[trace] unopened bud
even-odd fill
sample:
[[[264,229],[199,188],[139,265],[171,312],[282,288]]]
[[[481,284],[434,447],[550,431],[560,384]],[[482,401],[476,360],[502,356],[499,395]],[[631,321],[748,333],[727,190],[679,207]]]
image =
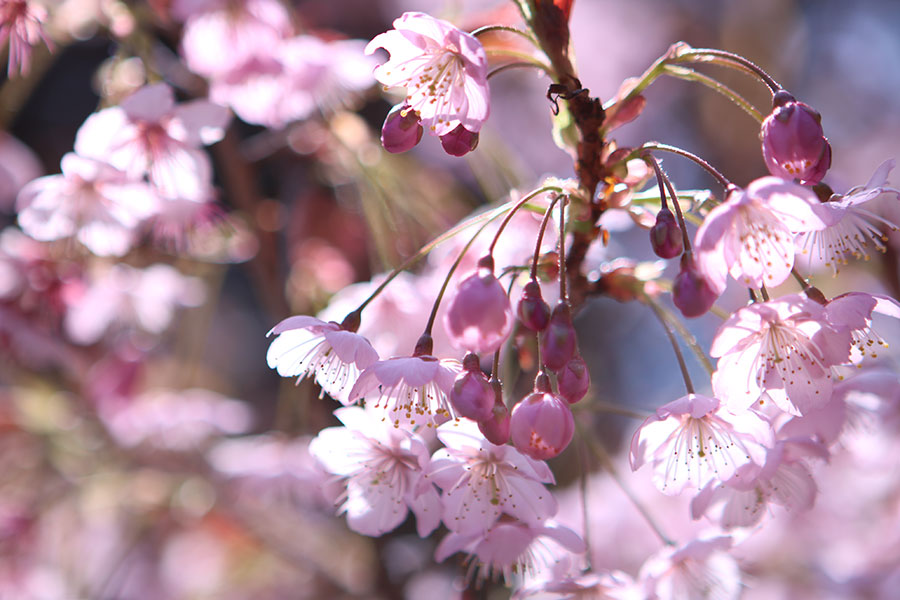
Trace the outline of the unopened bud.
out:
[[[492,417],[495,399],[494,392],[487,378],[481,370],[478,355],[469,352],[463,359],[463,369],[456,378],[449,395],[450,402],[457,413],[461,416],[477,421],[487,420]]]
[[[571,313],[568,304],[560,301],[553,310],[546,331],[542,334],[541,345],[541,357],[544,365],[556,372],[563,367],[574,354],[576,347],[576,333],[572,321]]]
[[[452,131],[440,137],[442,146],[445,152],[453,156],[461,157],[477,148],[480,134],[471,132],[466,129],[460,124]]]
[[[586,395],[590,387],[590,376],[587,365],[581,357],[576,355],[557,373],[557,380],[559,395],[571,404],[578,402]]]
[[[548,325],[550,318],[550,307],[544,300],[542,296],[540,285],[537,281],[531,280],[525,286],[517,308],[518,315],[521,322],[525,327],[534,331],[543,331]]]
[[[416,111],[402,103],[394,106],[388,114],[383,125],[381,137],[382,145],[388,152],[395,153],[405,152],[413,148],[421,139],[423,135],[423,128],[420,123],[420,119]]]
[[[567,402],[550,393],[535,391],[520,402],[514,407],[510,421],[510,436],[514,445],[519,451],[536,460],[545,460],[559,455],[570,443],[574,434],[574,418]]]
[[[830,145],[824,135],[820,114],[806,104],[795,100],[790,94],[782,90],[775,94],[773,112],[763,121],[760,134],[764,159],[771,174],[788,180],[797,179],[807,184],[815,184],[821,180],[830,166],[832,153]]]
[[[493,378],[490,382],[494,393],[494,403],[491,416],[486,420],[478,422],[479,429],[486,439],[492,443],[498,445],[504,445],[509,441],[510,435],[510,414],[503,400],[501,381]]]
[[[683,247],[683,236],[674,214],[667,207],[663,207],[656,216],[656,222],[650,230],[650,239],[653,250],[659,257],[667,259],[676,257],[682,253]]]
[[[672,291],[674,303],[684,316],[690,318],[701,316],[709,310],[720,295],[711,283],[698,269],[691,253],[686,253],[682,256],[681,269],[674,281]]]

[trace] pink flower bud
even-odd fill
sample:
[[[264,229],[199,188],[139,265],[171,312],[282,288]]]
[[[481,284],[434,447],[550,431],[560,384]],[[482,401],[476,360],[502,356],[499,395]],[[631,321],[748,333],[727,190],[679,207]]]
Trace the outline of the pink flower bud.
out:
[[[481,370],[478,356],[473,353],[468,353],[463,360],[463,369],[456,378],[449,395],[450,402],[457,413],[462,416],[479,422],[490,419],[493,415],[495,396],[494,392],[487,378]]]
[[[444,315],[444,326],[454,347],[477,353],[491,353],[497,350],[509,335],[514,321],[510,302],[505,290],[493,273],[493,260],[489,255],[479,261],[477,270],[469,275],[460,282],[452,298]]]
[[[388,152],[395,153],[405,152],[413,148],[422,139],[423,131],[418,114],[408,105],[402,103],[394,106],[388,114],[383,125],[381,137],[382,145]]]
[[[788,92],[781,90],[775,94],[773,112],[763,121],[760,134],[764,159],[771,174],[788,180],[796,178],[807,184],[814,184],[821,180],[831,164],[831,147],[824,135],[820,114],[806,104],[795,100]]]
[[[522,325],[534,331],[542,331],[547,327],[550,317],[550,309],[548,305],[542,297],[540,285],[536,280],[531,280],[524,287],[523,293],[518,304],[517,312]]]
[[[574,354],[576,347],[576,333],[572,321],[571,313],[568,304],[560,301],[553,310],[551,314],[548,326],[541,339],[541,356],[543,364],[554,371],[561,369]]]
[[[653,250],[659,257],[667,259],[680,255],[683,249],[683,236],[674,214],[667,207],[663,207],[657,215],[655,223],[650,231],[650,239]]]
[[[471,132],[466,129],[460,124],[452,131],[444,135],[440,136],[442,146],[445,152],[453,156],[461,157],[477,148],[480,134]]]
[[[686,253],[682,256],[681,269],[674,281],[672,291],[674,303],[684,316],[689,318],[701,316],[710,309],[723,290],[717,291],[712,283],[698,269],[691,253]]]
[[[519,451],[537,460],[543,460],[555,457],[563,451],[571,441],[574,433],[574,419],[567,402],[557,396],[547,392],[536,391],[514,406],[510,420],[510,435],[513,443]]]
[[[492,443],[498,445],[503,445],[508,442],[510,435],[510,417],[509,412],[503,400],[502,391],[502,386],[499,380],[493,378],[490,382],[494,393],[494,404],[491,417],[483,421],[478,422],[479,429],[486,439]]]
[[[576,355],[566,363],[563,369],[557,373],[557,380],[559,395],[571,404],[578,402],[586,395],[591,383],[588,368],[585,362],[581,357]]]

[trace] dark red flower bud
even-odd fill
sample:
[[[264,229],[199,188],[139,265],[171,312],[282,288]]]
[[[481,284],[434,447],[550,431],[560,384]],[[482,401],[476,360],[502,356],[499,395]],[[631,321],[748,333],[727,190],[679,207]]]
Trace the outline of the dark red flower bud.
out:
[[[680,255],[683,249],[683,236],[674,214],[667,207],[663,207],[657,215],[655,224],[650,230],[650,238],[652,247],[654,251],[659,257],[667,259]]]
[[[703,315],[710,309],[720,294],[709,280],[698,269],[691,253],[685,253],[682,257],[680,271],[673,283],[673,302],[685,317],[691,318]]]
[[[556,305],[551,314],[548,326],[541,339],[541,356],[543,364],[554,371],[561,369],[575,353],[576,345],[576,333],[572,321],[571,313],[568,304],[561,302]]]
[[[381,137],[382,145],[388,152],[395,153],[405,152],[413,148],[422,139],[423,131],[418,114],[409,106],[402,103],[394,106],[388,114],[383,125]]]
[[[442,146],[444,151],[453,156],[461,157],[472,151],[477,147],[479,139],[479,134],[468,131],[461,124],[452,131],[440,137]]]
[[[518,315],[521,322],[525,327],[534,331],[543,331],[548,325],[550,318],[550,306],[543,300],[540,285],[537,281],[531,280],[525,286],[517,308]]]

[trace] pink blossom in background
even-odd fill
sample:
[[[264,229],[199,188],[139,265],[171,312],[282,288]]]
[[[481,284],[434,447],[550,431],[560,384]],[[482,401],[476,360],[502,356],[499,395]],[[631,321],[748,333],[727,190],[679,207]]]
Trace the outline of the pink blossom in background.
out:
[[[267,355],[267,363],[283,377],[305,377],[314,376],[322,391],[345,405],[351,403],[350,392],[362,372],[378,360],[378,355],[366,338],[353,332],[342,329],[336,322],[325,322],[311,316],[295,316],[284,320],[268,332],[277,336],[270,345]]]
[[[840,266],[848,264],[849,257],[871,259],[870,249],[886,252],[885,230],[898,230],[898,225],[878,214],[873,201],[886,195],[892,195],[895,201],[900,200],[900,190],[888,186],[887,177],[896,164],[896,160],[890,159],[881,164],[866,184],[852,189],[843,195],[835,194],[826,201],[814,206],[814,211],[826,225],[825,229],[798,234],[795,240],[798,254],[798,263],[809,273],[821,265],[831,268],[834,274],[838,273]]]
[[[440,523],[441,506],[436,489],[423,475],[429,464],[428,450],[420,437],[406,430],[394,427],[371,410],[357,407],[343,407],[334,412],[345,426],[323,429],[310,444],[310,452],[330,472],[347,480],[347,488],[341,512],[346,512],[350,528],[365,535],[378,536],[392,530],[402,523],[410,510],[416,515],[417,529],[421,538],[430,534]]]
[[[479,580],[503,577],[508,584],[512,583],[514,574],[520,578],[525,578],[562,560],[570,553],[582,554],[586,548],[582,539],[571,529],[551,521],[538,525],[530,524],[519,521],[499,521],[489,530],[465,534],[452,531],[445,536],[435,551],[435,559],[440,563],[456,552],[467,552],[478,564]]]
[[[724,536],[693,540],[678,548],[666,547],[645,562],[638,577],[646,598],[657,600],[677,600],[699,598],[714,598],[718,600],[737,600],[741,595],[743,589],[740,569],[736,561],[728,552],[732,545],[732,538]]]
[[[819,201],[809,189],[775,177],[765,177],[752,182],[745,190],[737,189],[730,192],[725,202],[709,212],[696,234],[694,248],[698,266],[714,283],[717,288],[724,288],[727,274],[746,285],[755,287],[779,285],[788,277],[794,262],[794,233],[823,229],[826,225],[813,210]]]
[[[262,47],[257,53],[228,71],[211,77],[210,100],[231,107],[240,118],[248,123],[277,128],[311,116],[315,111],[329,112],[352,105],[360,93],[375,84],[371,72],[375,62],[363,52],[364,42],[357,40],[325,41],[311,34],[282,40],[269,47]]]
[[[405,425],[434,425],[456,416],[448,397],[456,378],[463,368],[457,359],[439,359],[430,355],[421,356],[395,357],[374,363],[364,370],[351,390],[349,396],[351,402],[364,398],[375,407],[384,410],[384,416],[396,426]]]
[[[435,135],[444,136],[460,126],[472,133],[478,133],[489,114],[489,92],[487,82],[487,58],[484,49],[478,40],[447,22],[419,12],[407,12],[393,22],[394,29],[376,36],[365,49],[368,54],[382,47],[390,53],[390,59],[375,70],[375,78],[386,87],[405,87],[408,104],[418,113],[423,125]]]
[[[129,447],[145,444],[157,449],[176,451],[189,451],[205,444],[215,435],[246,433],[252,424],[252,414],[248,405],[238,400],[227,398],[210,390],[196,388],[185,390],[154,390],[143,393],[127,404],[117,407],[109,407],[100,414],[112,434],[121,445]]]
[[[17,193],[26,183],[39,177],[43,174],[43,169],[38,158],[30,148],[5,131],[0,131],[0,211],[12,212]]]
[[[165,264],[155,264],[140,270],[120,263],[106,269],[99,269],[92,274],[86,287],[80,294],[71,294],[64,322],[64,329],[69,338],[77,344],[86,345],[98,342],[109,328],[117,325],[126,329],[138,328],[150,334],[160,334],[168,327],[174,316],[177,307],[197,306],[203,302],[206,289],[198,279],[184,276],[173,267]]]
[[[831,367],[847,363],[849,359],[851,335],[846,327],[837,328],[829,323],[823,306],[803,296],[794,294],[767,302],[754,303],[737,311],[721,326],[712,342],[710,355],[720,359],[711,380],[716,394],[732,411],[743,411],[758,401],[772,400],[780,410],[795,416],[827,404],[832,390]]]
[[[28,73],[30,69],[32,48],[42,40],[51,49],[52,45],[43,30],[43,22],[47,17],[46,9],[42,5],[24,0],[1,0],[0,5],[0,44],[9,41],[8,58],[8,74],[10,78]]]
[[[103,162],[69,153],[64,156],[61,163],[62,174],[41,177],[24,186],[19,193],[17,200],[18,220],[24,232],[38,240],[49,241],[73,236],[93,253],[102,256],[121,256],[129,251],[135,240],[135,230],[141,221],[155,213],[160,201],[150,186]]]
[[[697,394],[690,394],[662,406],[638,428],[631,441],[629,456],[632,469],[636,470],[648,462],[654,470],[654,483],[664,494],[677,495],[688,487],[699,490],[712,482],[724,482],[739,474],[739,467],[749,463],[764,465],[768,448],[773,444],[773,432],[768,420],[749,409],[739,414],[729,413],[717,399]]]
[[[210,78],[221,77],[245,64],[257,55],[264,55],[279,46],[280,41],[292,36],[294,31],[290,15],[283,4],[277,0],[243,0],[239,2],[224,0],[197,1],[193,0],[179,0],[172,9],[180,16],[186,17],[181,43],[181,52],[189,69],[199,75]]]
[[[121,105],[105,109],[88,117],[77,133],[74,151],[82,156],[103,160],[137,178],[146,175],[162,196],[173,199],[205,201],[211,197],[212,166],[209,157],[200,147],[220,141],[231,116],[226,108],[205,100],[197,100],[176,106],[172,89],[165,82],[144,86],[124,100]]]
[[[427,477],[442,489],[443,521],[450,531],[462,534],[487,531],[504,513],[526,523],[539,524],[556,514],[557,504],[552,494],[543,484],[554,484],[554,478],[546,463],[528,458],[509,445],[498,446],[488,442],[471,421],[449,422],[439,427],[437,435],[445,447],[435,451]]]

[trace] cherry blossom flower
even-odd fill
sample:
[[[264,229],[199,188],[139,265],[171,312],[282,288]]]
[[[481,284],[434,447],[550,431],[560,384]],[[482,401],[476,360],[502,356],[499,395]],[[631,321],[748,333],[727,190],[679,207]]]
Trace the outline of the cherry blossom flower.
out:
[[[41,5],[23,0],[1,0],[0,5],[0,44],[9,40],[8,76],[13,78],[16,74],[25,75],[30,69],[32,48],[41,40],[52,50],[52,45],[44,33],[42,24],[47,16],[46,11]]]
[[[736,561],[726,552],[731,548],[732,538],[725,536],[711,538],[695,540],[679,548],[667,547],[646,561],[642,567],[638,578],[644,589],[645,597],[655,600],[677,600],[691,598],[714,598],[718,600],[738,600],[742,591],[740,570]]]
[[[794,262],[794,233],[823,229],[825,224],[813,209],[819,202],[812,192],[802,186],[774,177],[765,177],[752,182],[745,190],[733,189],[724,203],[711,210],[696,233],[694,249],[698,266],[713,281],[715,289],[724,289],[727,274],[746,285],[756,287],[778,285],[788,277]]]
[[[29,182],[41,176],[44,172],[38,158],[30,148],[13,136],[6,132],[0,132],[0,211],[7,212],[12,212],[16,197],[21,188]]]
[[[540,525],[505,520],[497,523],[487,531],[461,533],[452,531],[441,541],[435,552],[435,559],[440,562],[457,552],[464,551],[470,555],[470,560],[476,560],[479,580],[494,578],[502,574],[507,583],[511,582],[514,574],[529,576],[564,558],[567,552],[583,553],[587,548],[575,531],[551,521]]]
[[[543,484],[554,483],[553,475],[546,463],[528,458],[509,445],[498,446],[488,441],[477,430],[475,424],[469,421],[449,422],[437,428],[437,436],[446,446],[434,453],[427,477],[443,490],[443,521],[450,530],[462,534],[487,531],[504,513],[526,523],[539,524],[554,515],[557,509],[557,502]]]
[[[557,456],[566,448],[573,438],[575,427],[574,418],[566,400],[552,393],[548,376],[541,372],[536,381],[534,391],[514,406],[510,419],[510,433],[512,441],[517,449],[534,459],[548,459]]]
[[[93,253],[102,256],[121,256],[131,248],[135,237],[135,229],[141,221],[154,214],[160,201],[151,187],[130,177],[125,173],[103,162],[68,153],[61,160],[62,174],[38,178],[23,187],[18,196],[17,203],[19,224],[26,233],[37,240],[48,241],[74,236]]]
[[[459,125],[471,133],[478,133],[489,114],[489,93],[487,83],[487,56],[479,40],[447,22],[419,12],[407,12],[393,22],[394,29],[376,36],[365,49],[370,55],[378,48],[385,48],[390,54],[390,60],[375,69],[375,78],[386,87],[406,87],[408,105],[417,112],[423,125],[435,135],[442,136],[452,133]]]
[[[837,327],[847,327],[851,333],[851,346],[850,363],[857,364],[867,357],[877,358],[879,349],[887,349],[888,343],[872,328],[872,318],[873,312],[900,319],[900,303],[891,297],[860,292],[849,292],[835,297],[826,304],[826,317],[831,324]]]
[[[197,100],[176,106],[172,89],[162,82],[143,87],[123,101],[120,106],[110,107],[88,117],[76,135],[75,150],[79,155],[105,161],[135,177],[148,176],[150,181],[164,197],[200,201],[207,201],[211,194],[211,165],[209,157],[199,147],[214,143],[223,138],[230,116],[226,108],[204,100]]]
[[[387,418],[399,427],[401,423],[412,425],[432,425],[456,416],[449,398],[455,379],[462,369],[461,363],[454,359],[439,359],[426,353],[407,357],[395,357],[373,363],[362,372],[348,395],[351,402],[364,398],[374,398],[374,406],[385,410]]]
[[[440,523],[441,505],[436,488],[422,476],[429,465],[429,454],[424,442],[416,435],[406,430],[393,427],[378,418],[371,410],[358,407],[343,407],[334,412],[345,426],[323,429],[310,444],[310,452],[330,472],[346,479],[347,490],[341,512],[346,512],[350,528],[365,535],[378,536],[392,530],[403,522],[410,509],[416,516],[418,533],[422,538],[431,533]]]
[[[710,355],[719,359],[712,381],[716,395],[733,411],[742,411],[758,401],[771,400],[782,410],[796,416],[827,403],[832,391],[831,366],[847,363],[849,358],[851,334],[846,327],[836,327],[828,321],[824,307],[802,295],[789,295],[772,301],[752,304],[736,312],[721,326],[712,342]]]
[[[807,456],[824,459],[828,459],[828,450],[821,444],[808,439],[778,440],[768,452],[765,464],[761,466],[751,463],[741,468],[741,475],[723,483],[710,482],[691,502],[691,514],[695,520],[709,512],[714,505],[721,505],[721,511],[715,520],[726,530],[741,527],[751,527],[758,524],[767,511],[769,504],[777,504],[792,512],[806,510],[813,506],[818,490],[809,468],[802,459]]]
[[[649,462],[654,470],[653,482],[664,494],[677,495],[687,487],[701,489],[713,481],[724,482],[737,475],[740,467],[748,463],[765,464],[766,450],[773,442],[773,432],[768,421],[752,410],[735,415],[724,409],[718,399],[696,394],[689,394],[661,407],[638,428],[631,441],[629,458],[633,471]]]
[[[892,194],[895,200],[900,199],[900,191],[887,186],[887,177],[896,164],[896,160],[888,160],[881,164],[866,184],[852,189],[843,195],[834,194],[824,202],[814,206],[813,210],[826,225],[824,229],[798,234],[794,240],[800,257],[799,262],[808,273],[820,264],[831,267],[834,274],[838,273],[840,266],[848,264],[848,257],[869,259],[871,247],[885,253],[886,247],[883,229],[898,230],[898,225],[873,212],[869,207],[873,201],[886,194]]]
[[[313,376],[323,391],[346,406],[351,403],[350,391],[362,372],[378,360],[378,355],[366,338],[333,322],[326,322],[311,316],[294,316],[283,320],[266,335],[279,335],[272,342],[267,353],[267,361],[270,368],[276,369],[280,376],[301,378]]]

